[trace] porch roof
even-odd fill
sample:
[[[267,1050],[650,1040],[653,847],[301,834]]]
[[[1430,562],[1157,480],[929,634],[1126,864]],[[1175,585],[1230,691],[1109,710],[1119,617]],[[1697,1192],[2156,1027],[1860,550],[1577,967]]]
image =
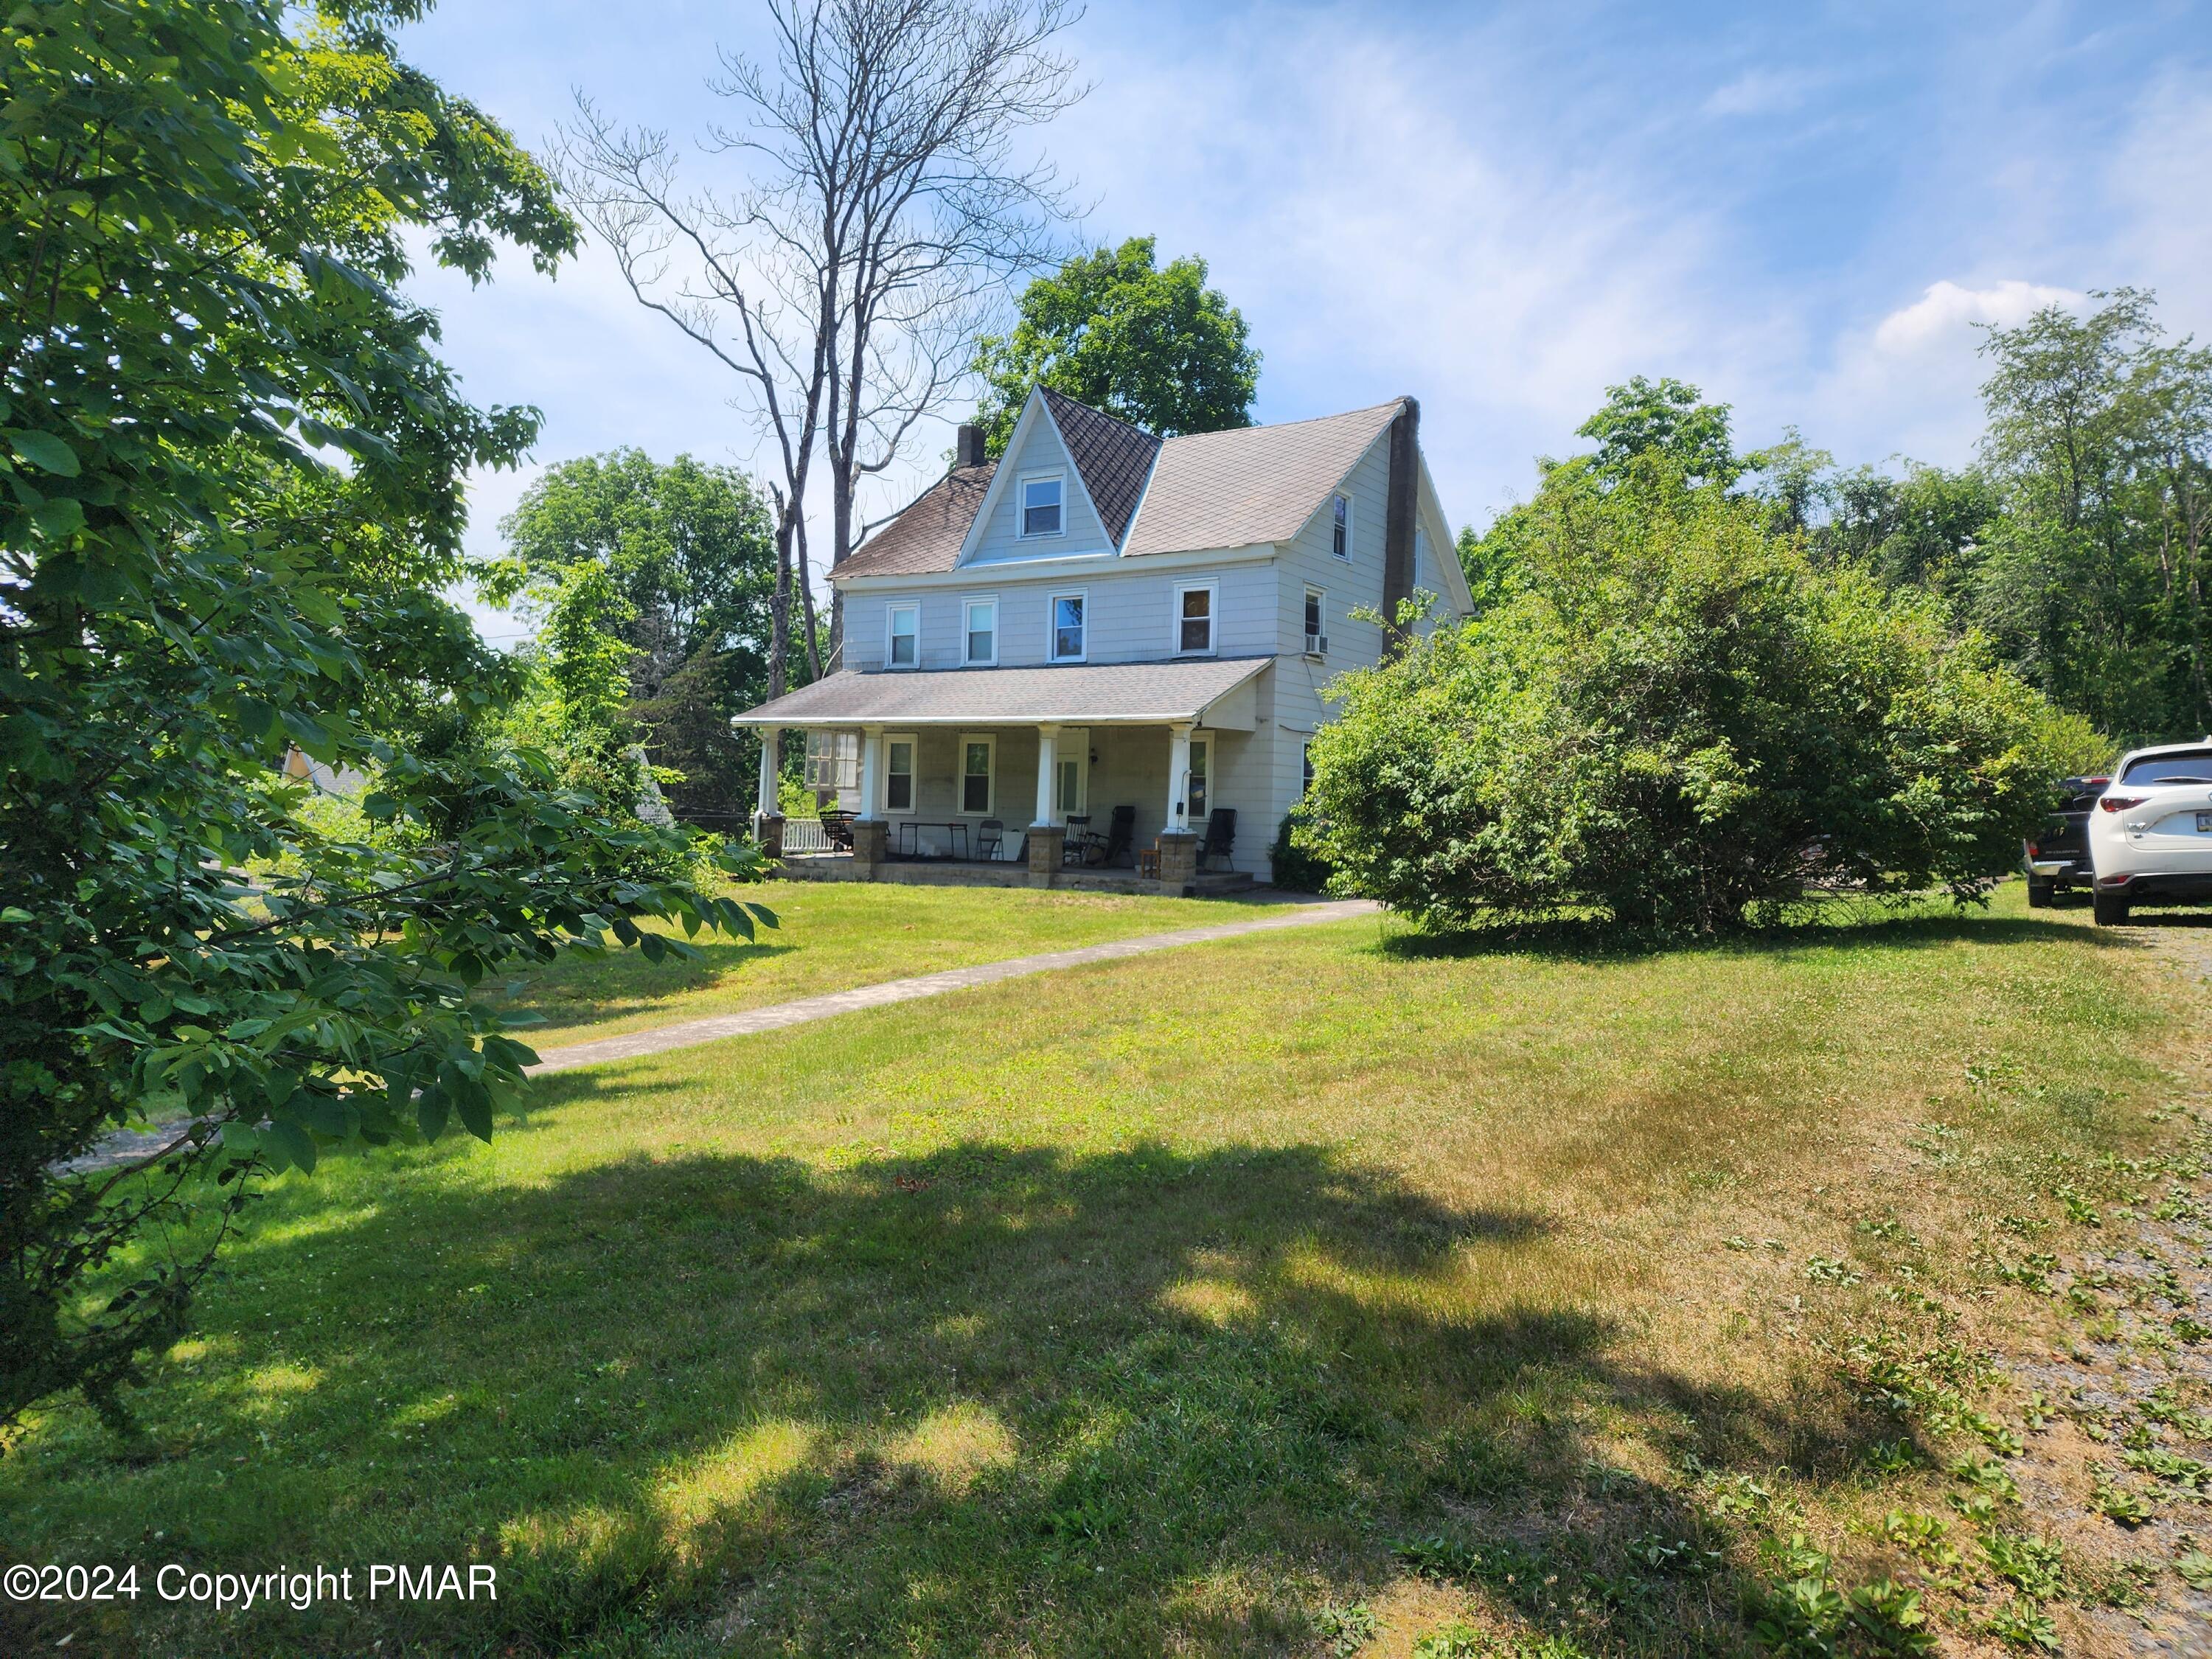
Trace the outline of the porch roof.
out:
[[[1202,721],[1208,707],[1252,680],[1274,659],[1270,656],[1132,663],[919,671],[838,672],[733,718],[733,725],[791,726],[876,725],[1146,725]]]

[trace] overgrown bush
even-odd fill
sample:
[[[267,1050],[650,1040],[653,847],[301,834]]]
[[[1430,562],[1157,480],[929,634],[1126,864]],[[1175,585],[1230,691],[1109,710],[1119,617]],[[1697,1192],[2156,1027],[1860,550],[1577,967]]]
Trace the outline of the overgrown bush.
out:
[[[1796,537],[1774,534],[1759,507],[1652,462],[1622,480],[1548,492],[1535,504],[1523,589],[1479,619],[1421,641],[1397,659],[1339,680],[1343,717],[1316,733],[1310,821],[1292,841],[1336,866],[1344,885],[1432,926],[1466,926],[1486,911],[1523,916],[1590,906],[1641,929],[1718,931],[1741,926],[1820,884],[1882,897],[1937,888],[1965,902],[2016,861],[2021,837],[2041,822],[2062,752],[2080,749],[2083,734],[1993,658],[1980,637],[1948,638],[1933,604],[1915,592],[1887,592],[1858,571],[1816,571]]]

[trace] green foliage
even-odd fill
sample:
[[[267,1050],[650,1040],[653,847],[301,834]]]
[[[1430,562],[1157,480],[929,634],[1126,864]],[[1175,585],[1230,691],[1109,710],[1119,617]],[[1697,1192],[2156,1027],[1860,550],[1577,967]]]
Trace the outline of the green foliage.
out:
[[[1732,483],[1745,466],[1731,447],[1729,405],[1702,403],[1698,389],[1668,377],[1654,383],[1640,374],[1624,385],[1607,387],[1607,403],[1577,430],[1578,435],[1596,440],[1599,447],[1589,465],[1597,476],[1611,483],[1625,483],[1645,458],[1659,458],[1694,483]]]
[[[1311,850],[1299,837],[1300,828],[1307,824],[1310,817],[1304,803],[1292,807],[1281,820],[1271,850],[1273,880],[1277,886],[1296,892],[1327,893],[1334,870],[1326,859]]]
[[[1690,483],[1665,459],[1646,457],[1614,484],[1589,470],[1548,484],[1522,520],[1521,592],[1469,625],[1441,630],[1393,661],[1339,679],[1343,716],[1316,734],[1313,822],[1295,838],[1334,864],[1345,884],[1432,926],[1467,926],[1487,911],[1522,917],[1595,906],[1637,927],[1717,931],[1756,920],[1819,884],[1884,898],[1940,887],[1965,902],[2015,861],[2019,838],[2043,819],[2053,766],[2053,711],[1972,636],[1953,640],[1924,597],[1886,592],[1860,571],[1815,569],[1796,537],[1773,535],[1760,503]]]
[[[383,29],[418,9],[403,2],[287,10],[247,0],[141,6],[86,0],[18,9],[6,27],[0,181],[0,1427],[40,1399],[74,1387],[111,1413],[140,1356],[181,1330],[193,1288],[261,1173],[313,1165],[329,1146],[489,1130],[531,1056],[475,1000],[474,987],[505,960],[550,957],[562,942],[641,941],[635,915],[750,932],[755,915],[690,884],[622,874],[641,854],[690,849],[604,793],[565,785],[550,759],[491,736],[521,672],[484,650],[440,592],[459,574],[465,472],[514,460],[536,430],[531,410],[472,409],[434,355],[436,321],[399,292],[415,246],[479,278],[506,238],[547,269],[575,243],[545,175],[496,125],[395,59]],[[357,817],[318,812],[274,771],[289,748],[374,779]],[[155,1170],[66,1170],[116,1127],[154,1119],[172,1149]]]
[[[974,367],[987,386],[978,414],[990,455],[1002,454],[1032,383],[1039,383],[1146,430],[1165,435],[1248,426],[1261,357],[1248,343],[1246,321],[1218,290],[1206,287],[1206,261],[1188,256],[1157,266],[1154,238],[1139,237],[1069,259],[1055,274],[1033,281],[1024,293],[1013,331],[980,340]]]
[[[737,468],[702,465],[685,454],[664,465],[634,448],[560,463],[535,480],[502,524],[506,556],[476,568],[479,592],[491,603],[516,604],[543,621],[555,663],[571,665],[604,687],[592,702],[628,701],[619,716],[604,710],[592,717],[628,742],[640,741],[664,778],[676,815],[717,824],[740,817],[749,805],[757,750],[753,739],[732,734],[728,717],[766,698],[776,565],[773,518],[756,484]],[[608,642],[595,647],[583,635],[596,628]]]

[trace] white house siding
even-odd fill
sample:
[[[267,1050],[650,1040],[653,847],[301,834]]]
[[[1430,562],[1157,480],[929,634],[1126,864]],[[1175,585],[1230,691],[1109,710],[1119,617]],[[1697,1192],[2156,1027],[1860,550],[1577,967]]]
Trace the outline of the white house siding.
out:
[[[880,669],[885,661],[887,609],[892,604],[919,604],[920,668],[948,669],[963,665],[963,601],[972,597],[995,596],[999,605],[998,665],[1033,665],[1049,662],[1050,599],[1057,593],[1079,591],[1086,595],[1086,658],[1091,663],[1152,660],[1176,655],[1175,606],[1177,590],[1187,582],[1208,581],[1216,585],[1216,654],[1228,657],[1273,653],[1282,634],[1278,576],[1265,560],[1202,568],[1146,568],[1147,559],[1106,562],[1088,574],[1026,572],[1015,564],[963,568],[957,583],[847,592],[845,666],[863,672]]]
[[[969,562],[984,563],[1042,557],[1063,557],[1114,550],[1090,503],[1080,479],[1050,419],[1041,416],[1032,421],[1018,453],[1011,451],[1000,468],[1006,485],[977,538]],[[1064,532],[1059,536],[1024,539],[1019,535],[1019,478],[1022,474],[1055,471],[1063,474]]]

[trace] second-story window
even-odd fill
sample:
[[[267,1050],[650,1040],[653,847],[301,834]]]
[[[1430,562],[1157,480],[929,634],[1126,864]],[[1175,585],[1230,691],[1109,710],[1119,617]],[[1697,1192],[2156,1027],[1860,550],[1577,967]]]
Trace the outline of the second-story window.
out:
[[[1176,649],[1180,653],[1211,653],[1214,648],[1214,587],[1210,584],[1179,587],[1176,594]]]
[[[1326,596],[1322,590],[1310,586],[1304,591],[1304,649],[1310,654],[1324,654],[1328,649],[1325,621]]]
[[[988,598],[963,600],[963,661],[969,665],[990,665],[996,663],[996,599]]]
[[[1054,661],[1070,662],[1082,661],[1085,655],[1086,636],[1085,616],[1087,605],[1086,596],[1079,593],[1054,595],[1051,600],[1052,628],[1050,655]]]
[[[1024,538],[1059,535],[1063,528],[1063,477],[1058,474],[1024,477],[1019,483],[1021,536]]]
[[[1332,496],[1332,550],[1336,557],[1349,561],[1352,556],[1352,504],[1348,495],[1340,493]]]
[[[888,607],[886,663],[891,667],[911,667],[918,664],[918,605],[901,605]]]

